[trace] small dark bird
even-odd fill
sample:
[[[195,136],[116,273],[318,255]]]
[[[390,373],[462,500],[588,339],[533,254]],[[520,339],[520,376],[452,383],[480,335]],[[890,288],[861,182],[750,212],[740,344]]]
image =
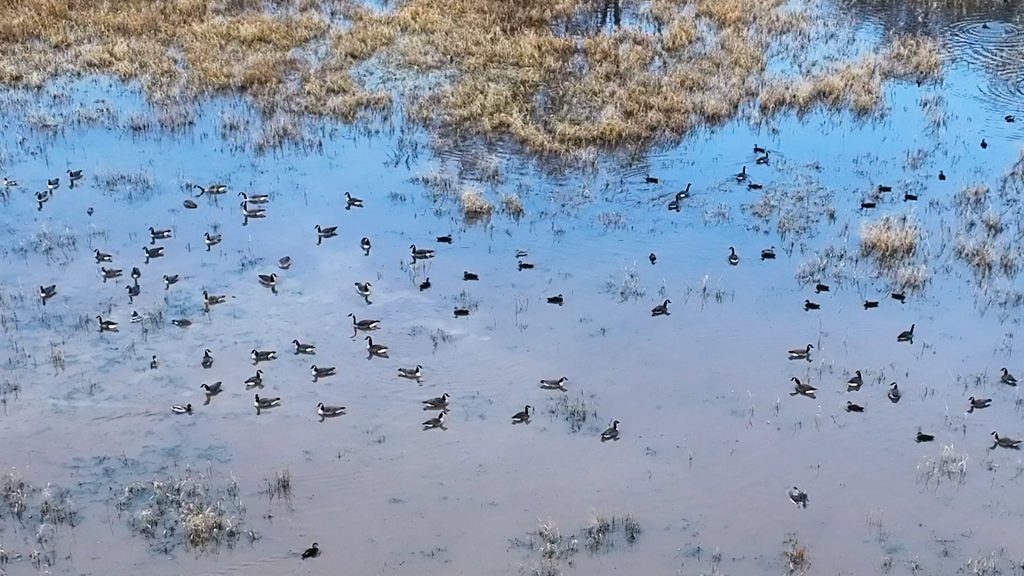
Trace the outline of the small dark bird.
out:
[[[753,148],[753,152],[756,154],[764,154],[768,151],[763,147],[758,146],[760,145],[755,144]]]
[[[770,247],[770,248],[762,250],[760,256],[761,260],[776,259],[776,256],[774,246]]]
[[[938,175],[938,179],[941,181],[945,181],[946,180],[946,176],[942,170],[940,170]]]
[[[192,325],[191,321],[187,319],[172,319],[171,322],[174,326],[184,328],[188,327]]]
[[[805,299],[804,308],[805,311],[816,310],[820,310],[820,305],[809,300],[810,299]]]
[[[446,234],[448,235],[438,236],[436,237],[436,241],[439,243],[452,244],[453,242],[452,235],[450,234]]]
[[[672,300],[667,299],[662,302],[664,303],[654,306],[651,311],[651,316],[654,317],[655,316],[670,315],[668,307]]]
[[[131,277],[135,282],[137,285],[139,278],[141,278],[141,270],[137,267],[133,267],[131,271]]]
[[[530,269],[534,269],[534,264],[523,261],[519,261],[517,266],[519,271]]]
[[[455,307],[457,308],[454,308],[454,316],[457,317],[466,317],[470,315],[470,311],[468,309]]]
[[[192,200],[191,199],[187,199],[183,201],[183,206],[187,209],[194,209],[198,208],[198,204]]]
[[[878,308],[880,302],[871,300],[865,300],[863,304],[863,306],[865,310],[867,309]]]
[[[878,185],[877,188],[878,192],[882,192],[883,193],[892,191],[892,187],[888,185]]]
[[[931,434],[923,433],[920,428],[919,428],[915,437],[915,442],[920,443],[929,442],[933,441],[935,437]]]
[[[1015,116],[1011,115],[1008,115],[1004,116],[1004,118],[1005,122],[1010,123],[1016,122],[1015,121]]]
[[[112,262],[113,257],[111,254],[102,252],[98,249],[94,249],[94,252],[96,263],[108,262]]]
[[[648,175],[648,176],[645,177],[645,183],[648,184],[657,184],[660,182],[659,178]]]
[[[466,281],[477,281],[480,279],[479,278],[478,274],[466,271],[464,271],[463,280]]]
[[[909,193],[905,193],[904,196],[904,200],[905,202],[910,201],[917,201],[919,197],[915,194]]]
[[[564,304],[564,300],[562,294],[558,294],[554,296],[547,297],[547,303],[552,304],[558,305],[560,306]]]
[[[747,186],[748,190],[759,190],[763,189],[763,185],[758,183],[749,183]]]
[[[755,161],[757,165],[767,165],[769,162],[769,151],[764,151],[763,155],[759,157]]]
[[[915,325],[916,324],[912,324],[911,328],[908,330],[900,332],[897,337],[897,342],[912,342],[914,337]]]
[[[656,254],[652,251],[649,255],[649,260],[652,265],[656,265],[657,258]]]
[[[854,403],[848,400],[845,410],[848,412],[855,412],[860,413],[864,412],[864,407],[860,405]]]
[[[862,201],[861,204],[861,208],[864,209],[873,209],[877,206],[876,202],[872,201]]]
[[[150,369],[155,371],[158,367],[158,363],[157,356],[153,355],[151,359],[150,365]]]
[[[827,285],[822,283],[817,283],[815,287],[815,292],[820,294],[822,292],[829,292],[831,288]]]
[[[905,292],[895,292],[891,293],[891,298],[898,301],[902,303],[905,303],[906,297]]]
[[[211,351],[207,348],[204,352],[204,355],[201,361],[201,365],[204,369],[208,369],[212,367],[214,362]]]
[[[420,283],[419,288],[420,291],[424,291],[430,288],[431,287],[431,283],[429,277],[427,277],[424,281]]]
[[[314,542],[311,547],[307,548],[302,554],[300,558],[305,559],[315,558],[319,556],[320,550],[318,546],[318,543]]]
[[[981,141],[980,145],[982,149],[987,149],[988,145],[987,141],[983,138]]]

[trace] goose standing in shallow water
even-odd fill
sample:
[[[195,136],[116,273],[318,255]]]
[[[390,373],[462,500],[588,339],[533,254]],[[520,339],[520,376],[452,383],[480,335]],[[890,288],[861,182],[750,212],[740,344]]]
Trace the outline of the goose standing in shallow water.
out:
[[[741,183],[747,180],[748,176],[746,170],[746,166],[744,165],[739,173],[737,173],[735,177],[736,181]]]
[[[376,344],[372,341],[372,337],[366,335],[365,339],[367,342],[367,349],[370,356],[377,356],[387,358],[388,356],[389,347],[380,344]]]
[[[672,300],[667,299],[662,302],[664,303],[654,306],[651,311],[651,316],[654,317],[664,315],[670,315],[668,307]]]
[[[404,378],[413,380],[420,381],[422,377],[422,366],[418,364],[414,368],[410,368],[398,367],[398,376]]]
[[[438,412],[438,416],[431,418],[427,420],[422,423],[423,430],[435,429],[437,428],[444,429],[445,411]]]
[[[996,430],[991,433],[994,439],[993,448],[998,447],[1013,449],[1018,449],[1023,441],[1007,437],[1000,437]]]
[[[969,399],[969,408],[966,413],[973,413],[974,410],[978,409],[982,409],[986,408],[990,406],[992,401],[990,398],[976,398],[972,395]]]
[[[512,424],[520,424],[524,423],[528,424],[530,420],[530,416],[532,407],[530,405],[526,405],[524,409],[518,412],[512,416]]]
[[[294,354],[298,355],[299,354],[313,355],[316,354],[316,346],[311,344],[304,344],[297,340],[298,339],[293,339],[294,350]]]
[[[152,354],[152,358],[150,364],[150,370],[154,370],[158,369],[158,363],[157,356]]]
[[[620,422],[617,420],[613,420],[610,425],[606,430],[601,433],[600,438],[602,442],[613,441],[617,441],[619,438],[619,431],[618,426]]]
[[[428,399],[422,402],[424,406],[424,410],[434,409],[447,411],[450,400],[450,395],[445,392],[442,396]]]
[[[794,384],[794,391],[789,394],[792,396],[801,395],[812,398],[816,398],[815,394],[817,389],[811,385],[802,383],[798,378],[792,376],[791,380]]]
[[[890,385],[890,389],[887,394],[888,399],[894,404],[898,403],[902,396],[901,391],[900,391],[896,382],[892,382]]]
[[[791,502],[793,502],[798,507],[807,508],[809,501],[807,493],[795,486],[790,490],[788,492],[788,496]]]
[[[1002,374],[1000,380],[1000,382],[1006,385],[1015,387],[1017,384],[1017,379],[1011,374],[1009,372],[1007,368],[1003,367],[1001,370]]]
[[[317,404],[317,413],[321,421],[328,418],[344,415],[346,408],[345,406],[335,405],[326,405],[322,402]]]
[[[909,330],[902,331],[898,334],[897,339],[898,342],[912,342],[914,337],[915,325],[913,323]]]
[[[108,331],[109,332],[118,332],[118,323],[110,320],[104,320],[101,316],[97,315],[96,318],[98,322],[100,332]]]
[[[139,296],[141,291],[141,287],[137,283],[133,285],[127,285],[126,287],[128,294],[130,303],[132,303],[135,297]]]
[[[540,388],[547,390],[554,390],[567,391],[565,384],[568,380],[568,378],[564,376],[557,379],[540,379]]]
[[[851,377],[847,382],[847,391],[859,391],[863,384],[862,374],[860,370],[855,370],[855,376]]]

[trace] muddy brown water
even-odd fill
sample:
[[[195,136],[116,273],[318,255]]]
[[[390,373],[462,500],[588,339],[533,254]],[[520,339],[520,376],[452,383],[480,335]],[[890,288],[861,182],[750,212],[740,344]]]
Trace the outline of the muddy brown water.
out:
[[[219,113],[242,106],[233,100],[212,103],[187,133],[132,136],[119,127],[66,127],[52,134],[21,125],[4,132],[4,172],[22,183],[3,204],[4,315],[13,321],[4,334],[5,381],[21,385],[3,404],[1,466],[40,486],[50,482],[74,490],[80,526],[58,530],[54,573],[326,573],[510,574],[539,569],[541,552],[512,545],[548,520],[577,537],[596,514],[633,516],[644,529],[636,544],[593,555],[581,547],[564,573],[780,573],[783,541],[793,534],[809,551],[813,573],[874,573],[891,557],[895,572],[953,573],[969,559],[997,554],[1006,572],[1021,561],[1021,453],[990,449],[990,432],[1024,436],[1019,392],[997,383],[1000,366],[1024,375],[1014,344],[1020,309],[988,309],[971,273],[945,250],[930,260],[931,282],[902,305],[886,297],[892,285],[866,260],[846,262],[848,280],[817,296],[793,278],[798,268],[827,246],[844,246],[856,255],[860,222],[886,214],[912,213],[925,224],[927,242],[939,243],[951,195],[963,185],[994,181],[1018,155],[1021,124],[1006,125],[985,93],[969,88],[992,78],[965,58],[952,61],[945,86],[892,86],[890,117],[875,124],[821,114],[759,134],[739,123],[652,154],[645,164],[550,178],[530,161],[499,152],[505,183],[473,182],[494,202],[501,192],[519,192],[527,208],[521,221],[497,214],[485,225],[465,225],[453,201],[434,202],[412,178],[438,170],[479,169],[479,150],[395,162],[397,138],[340,129],[326,131],[323,154],[286,149],[263,157],[237,151],[218,138]],[[121,485],[179,474],[189,468],[210,473],[214,486],[237,477],[246,511],[242,527],[260,535],[214,551],[158,550],[129,530],[113,505]],[[804,235],[783,237],[744,210],[760,196],[731,180],[744,164],[756,181],[783,191],[798,174],[812,179],[836,209],[836,222],[820,217]],[[120,104],[122,117],[141,107],[137,94],[95,79],[60,88],[68,100],[27,97],[31,107],[67,111],[101,98]],[[577,433],[549,408],[562,393],[539,389],[538,380],[567,375],[570,400],[585,396],[597,412]],[[282,406],[257,415],[241,382],[256,370],[247,357],[251,348],[278,350],[280,358],[263,364],[266,396],[282,396]],[[924,484],[919,466],[949,445],[968,456],[966,481]],[[27,556],[41,545],[5,514],[0,534],[12,574],[35,572]],[[103,283],[91,255],[93,247],[113,253],[118,268],[140,267],[142,294],[129,305],[123,279]],[[881,183],[919,191],[939,208],[887,199],[874,214],[856,210],[863,193]],[[348,312],[384,322],[373,338],[391,347],[390,359],[367,358],[362,334],[353,340]],[[949,124],[939,135],[927,135],[917,99],[923,91],[945,96]],[[453,397],[446,430],[422,430],[421,400],[448,392]],[[229,194],[185,211],[186,182],[230,184]],[[272,194],[267,219],[242,222],[238,191]],[[293,495],[286,503],[263,496],[264,479],[283,469],[292,473]],[[144,264],[149,226],[173,228],[164,257]],[[153,188],[108,193],[103,175],[143,174]],[[690,180],[695,194],[679,215],[664,210],[665,201]],[[66,232],[77,242],[44,255],[31,242]],[[40,211],[30,195],[58,174],[63,185]],[[347,415],[320,423],[315,412],[317,402],[348,405]],[[437,249],[437,258],[409,269],[409,244]],[[790,396],[792,375],[821,388],[816,399]],[[397,367],[419,364],[427,373],[420,385],[396,377]],[[621,441],[602,444],[597,437],[611,419],[621,420]],[[785,496],[793,484],[809,491],[810,507],[798,510]],[[282,277],[277,296],[257,283],[255,274],[277,271]],[[814,343],[813,362],[789,361],[785,350]],[[770,167],[754,166],[753,143],[776,150]],[[221,380],[226,390],[205,406],[199,384]],[[527,403],[537,408],[530,425],[513,426],[509,418]],[[34,295],[39,284],[58,283],[58,295],[43,307]],[[993,397],[993,407],[964,415],[969,395]],[[141,326],[129,322],[131,312],[163,315],[163,324]],[[96,332],[96,313],[122,323],[118,334]],[[340,226],[340,234],[316,246],[315,224]],[[921,169],[907,169],[906,154],[922,147],[930,152]],[[864,389],[846,394],[844,383],[856,368],[864,371]],[[338,375],[313,383],[309,366],[338,366]],[[353,282],[370,280],[375,289],[369,306],[354,292]],[[303,562],[296,556],[314,540],[323,548],[322,558]],[[294,338],[319,347],[315,357],[291,354]],[[204,313],[201,290],[231,297]],[[884,396],[889,381],[898,381],[905,396],[895,406]],[[639,293],[624,300],[616,293],[629,272]],[[649,308],[670,297],[672,315],[652,319]],[[527,250],[536,269],[517,271],[515,250]],[[366,208],[344,211],[343,192],[366,199]],[[85,169],[86,179],[69,190],[65,169]],[[897,344],[896,333],[917,324],[914,344]],[[63,371],[50,365],[51,342],[64,351]],[[208,253],[201,236],[209,230],[225,235]],[[918,426],[938,436],[934,444],[913,442]],[[842,411],[848,398],[867,406],[864,415]],[[175,403],[193,403],[193,416],[172,415]],[[178,273],[183,281],[165,291],[160,276]],[[779,259],[761,262],[759,251],[774,244]],[[730,244],[742,255],[737,268],[725,262]],[[823,304],[820,312],[803,312],[805,297]],[[214,352],[212,369],[199,366],[205,348]],[[375,245],[367,258],[358,247],[364,235]],[[882,300],[879,310],[863,311],[864,298]],[[468,319],[452,316],[457,304],[473,309]],[[274,263],[286,254],[295,260],[286,272]],[[558,292],[566,299],[560,308],[544,301]],[[171,318],[190,318],[188,329],[170,326]],[[416,286],[428,275],[434,287],[423,293]],[[465,270],[480,274],[480,282],[463,282]],[[432,240],[451,232],[451,246]],[[8,95],[13,110],[26,96]]]

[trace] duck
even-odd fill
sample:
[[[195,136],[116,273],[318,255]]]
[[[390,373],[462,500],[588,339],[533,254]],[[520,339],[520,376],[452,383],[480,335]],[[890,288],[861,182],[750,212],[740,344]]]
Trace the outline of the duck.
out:
[[[744,182],[747,178],[748,176],[746,170],[746,166],[744,165],[741,170],[740,172],[735,175],[735,178],[737,182]]]
[[[334,226],[323,227],[318,224],[315,227],[318,237],[318,245],[320,240],[336,236],[338,227]]]
[[[151,237],[153,241],[161,239],[167,239],[172,237],[172,229],[155,229],[154,227],[150,227],[149,229]]]
[[[763,185],[758,183],[754,183],[752,182],[747,185],[748,190],[761,190],[763,189]]]
[[[860,405],[854,403],[848,400],[845,410],[848,412],[852,412],[863,413],[864,411],[864,407]]]
[[[888,185],[881,185],[881,184],[877,186],[877,191],[881,193],[885,193],[890,192],[893,190],[892,186]]]
[[[523,410],[516,413],[512,416],[512,423],[515,424],[525,423],[529,423],[530,419],[530,415],[532,407],[530,405],[526,405]]]
[[[807,508],[809,501],[807,493],[795,486],[788,491],[788,496],[791,502],[792,502],[798,507]]]
[[[888,399],[895,404],[899,402],[902,396],[901,392],[896,382],[891,382],[890,389],[887,394]]]
[[[820,304],[813,302],[808,299],[805,299],[804,308],[805,311],[820,310]]]
[[[39,295],[42,301],[43,305],[45,305],[48,299],[54,297],[57,293],[57,284],[46,286],[39,286]]]
[[[201,365],[204,369],[208,369],[212,367],[214,362],[214,358],[213,357],[210,349],[205,349],[203,357],[201,361]]]
[[[753,148],[753,152],[756,154],[763,154],[767,152],[766,148],[762,147],[758,146],[760,145],[755,144]]]
[[[990,398],[976,398],[972,395],[969,399],[969,406],[968,413],[973,413],[974,410],[978,409],[982,409],[986,408],[990,406],[992,401]]]
[[[565,384],[568,380],[568,378],[564,376],[557,379],[540,379],[540,388],[548,390],[556,390],[567,391]]]
[[[879,301],[875,300],[864,300],[863,307],[865,310],[869,309],[878,308],[879,304]]]
[[[194,183],[193,187],[200,190],[200,193],[195,196],[198,197],[204,194],[211,195],[216,195],[223,194],[227,192],[227,186],[223,184],[211,184],[205,187]]]
[[[223,295],[211,294],[204,290],[202,294],[203,296],[204,302],[207,307],[223,303],[227,300],[227,295]]]
[[[608,428],[601,433],[600,438],[602,442],[613,441],[617,441],[619,438],[619,432],[618,425],[621,423],[617,420],[613,420]]]
[[[102,252],[98,249],[94,249],[94,253],[95,259],[97,264],[104,262],[112,262],[113,257],[112,254]]]
[[[915,442],[919,443],[930,442],[934,440],[935,436],[931,434],[924,433],[919,427],[915,437]]]
[[[563,296],[560,292],[559,294],[552,296],[546,298],[547,303],[556,305],[561,306],[564,304],[564,300]]]
[[[1011,374],[1009,372],[1007,368],[1003,367],[1001,370],[1001,375],[1000,382],[1009,386],[1017,386],[1017,379]]]
[[[419,381],[422,377],[422,366],[418,364],[413,368],[398,367],[398,376],[404,378],[415,380]]]
[[[914,337],[915,325],[913,323],[909,330],[902,331],[898,334],[897,339],[898,342],[912,342]]]
[[[674,199],[668,202],[667,206],[667,210],[679,212],[681,207],[681,201]]]
[[[86,212],[88,216],[92,216],[94,213],[94,208],[90,206],[86,210]]]
[[[131,278],[135,281],[136,284],[138,284],[138,280],[140,279],[142,274],[140,268],[136,267],[133,266],[130,274]]]
[[[291,267],[292,263],[292,258],[289,256],[284,256],[278,260],[278,267],[283,270],[287,270]]]
[[[815,287],[815,293],[830,292],[830,287],[829,285],[818,282]]]
[[[817,389],[811,385],[802,383],[798,378],[792,377],[791,379],[794,383],[794,391],[790,393],[791,396],[802,395],[812,398],[816,398],[815,394]]]
[[[439,243],[449,244],[453,244],[453,239],[451,234],[445,234],[447,235],[437,236],[435,241]]]
[[[769,152],[765,151],[762,156],[758,157],[755,161],[757,165],[767,165],[769,162]]]
[[[192,325],[191,321],[187,319],[172,319],[171,322],[174,326],[184,328],[188,327]]]
[[[155,370],[158,369],[159,363],[156,355],[152,355],[151,361],[149,365],[151,370]]]
[[[652,308],[651,313],[652,317],[664,315],[671,315],[667,306],[671,303],[671,299],[666,299],[660,304]]]
[[[44,203],[48,202],[52,196],[51,192],[49,190],[45,190],[36,193],[35,195],[38,205],[38,209],[41,210]]]
[[[345,192],[346,204],[346,210],[350,209],[354,207],[363,207],[363,200],[359,198],[351,196],[350,192]]]
[[[17,181],[4,177],[3,180],[4,187],[16,187],[19,185]]]
[[[278,276],[275,272],[270,274],[258,274],[258,279],[259,283],[267,287],[276,288]]]
[[[1018,449],[1023,442],[1020,440],[1014,439],[1007,437],[1000,437],[996,430],[991,433],[994,439],[994,443],[993,447],[1000,447],[1012,449]]]
[[[863,379],[860,370],[856,370],[854,376],[850,378],[847,382],[847,391],[859,391],[863,384]]]
[[[261,398],[257,393],[254,397],[254,406],[257,410],[270,408],[275,407],[280,405],[281,401],[280,397]]]
[[[369,237],[363,237],[360,241],[360,247],[364,252],[364,256],[369,256],[372,246]]]
[[[310,368],[313,378],[314,382],[321,378],[325,378],[336,374],[336,368],[332,366],[322,367],[313,364]]]
[[[192,200],[190,199],[185,199],[182,204],[184,208],[189,209],[194,209],[198,208],[198,204]]]
[[[244,201],[239,204],[243,215],[247,219],[254,218],[252,219],[263,218],[266,216],[266,209],[261,207],[251,207]]]
[[[80,169],[76,170],[69,169],[67,172],[70,183],[70,187],[73,188],[76,181],[80,180],[83,176],[83,171]]]
[[[134,297],[138,297],[141,291],[141,287],[137,284],[131,284],[126,286],[130,302],[133,302]]]
[[[415,244],[411,244],[410,247],[411,253],[413,260],[420,260],[433,258],[435,255],[435,251],[431,249],[427,249],[417,248]]]
[[[322,402],[317,404],[317,413],[322,422],[326,418],[334,417],[344,415],[346,408],[345,406],[335,405],[326,405]]]
[[[270,201],[270,196],[266,194],[257,194],[249,195],[241,191],[237,194],[244,200],[242,201],[252,204],[262,204],[266,203]]]
[[[479,278],[478,274],[466,271],[464,271],[463,280],[466,281],[477,281],[480,279]]]
[[[940,170],[938,175],[938,179],[941,181],[945,181],[946,180],[946,176],[942,170]]]
[[[207,247],[207,251],[211,250],[212,246],[219,244],[222,240],[222,234],[210,234],[208,231],[205,235],[204,242]]]
[[[419,289],[420,291],[424,291],[430,288],[432,285],[428,276],[426,279],[419,284]]]
[[[471,311],[465,308],[458,307],[454,307],[453,313],[455,317],[468,317]]]
[[[660,182],[659,178],[652,176],[649,175],[645,176],[645,183],[648,184],[657,184]]]
[[[222,381],[217,381],[211,384],[205,383],[201,384],[200,388],[204,389],[206,396],[213,396],[219,394],[222,390]]]
[[[901,303],[905,303],[906,297],[905,292],[892,292],[890,296],[894,300],[898,301]]]
[[[982,149],[987,149],[988,145],[987,141],[983,138],[981,141],[980,146]]]
[[[729,248],[730,252],[728,259],[728,264],[735,266],[740,262],[740,258],[736,253],[735,248],[730,246]]]
[[[518,259],[524,258],[528,256],[528,250],[518,249],[515,252],[515,257]]]
[[[179,282],[180,278],[180,274],[166,275],[166,274],[162,276],[165,286],[165,290],[168,290],[170,286]]]
[[[60,182],[60,178],[55,178],[51,179],[47,178],[47,189],[51,191],[59,188]]]
[[[142,246],[145,254],[146,262],[148,264],[150,259],[160,258],[164,256],[164,247],[160,246],[151,247]]]
[[[438,409],[443,410],[448,407],[450,400],[450,396],[447,392],[440,396],[422,401],[425,410],[430,409]]]
[[[372,319],[357,320],[356,316],[352,312],[347,315],[352,318],[353,327],[357,330],[369,331],[378,329],[381,323],[380,320]]]
[[[366,335],[365,339],[367,342],[367,349],[370,355],[375,356],[388,357],[389,347],[384,345],[376,344],[372,341],[372,337]]]
[[[918,195],[911,193],[905,193],[904,196],[904,200],[905,202],[912,201],[917,201],[918,199]]]
[[[297,340],[298,339],[293,339],[294,350],[294,354],[298,355],[299,354],[313,355],[316,354],[316,346],[311,344],[304,344]]]
[[[144,319],[145,318],[136,311],[134,309],[130,317],[130,322],[133,323],[141,323]]]
[[[767,249],[763,249],[760,254],[761,260],[776,259],[775,248],[773,246]]]
[[[426,430],[438,428],[444,428],[445,411],[441,410],[436,417],[431,418],[427,420],[422,423],[423,430]]]
[[[190,403],[183,406],[181,405],[172,405],[171,408],[172,412],[176,414],[192,414],[192,406]]]
[[[864,209],[872,209],[876,208],[877,204],[875,201],[862,201],[861,204],[861,208]]]
[[[1015,121],[1015,116],[1011,115],[1008,115],[1004,116],[1004,121],[1008,123],[1014,123]]]
[[[255,387],[263,388],[263,374],[261,369],[257,369],[254,375],[246,379],[243,383],[247,389]]]
[[[372,292],[372,284],[368,281],[366,282],[354,282],[355,290],[357,294],[368,300],[368,299]]]
[[[273,360],[277,358],[277,352],[272,350],[260,351],[262,350],[253,349],[250,354],[251,360],[255,363]]]
[[[811,350],[815,347],[811,344],[807,344],[805,348],[792,349],[787,351],[787,355],[789,356],[789,359],[809,359],[811,352]]]
[[[523,261],[519,261],[517,267],[519,271],[531,269],[534,269],[534,264],[527,262]]]
[[[108,331],[111,332],[118,332],[118,323],[114,321],[108,320],[104,320],[101,316],[97,315],[96,318],[98,322],[100,332]]]
[[[655,253],[651,252],[648,257],[649,261],[650,261],[651,265],[655,265],[657,261],[657,257]]]

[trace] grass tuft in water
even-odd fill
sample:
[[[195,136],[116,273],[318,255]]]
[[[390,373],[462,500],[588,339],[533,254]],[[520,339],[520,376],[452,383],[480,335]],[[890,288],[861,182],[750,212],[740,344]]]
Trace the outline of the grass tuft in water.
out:
[[[795,535],[791,536],[784,541],[783,557],[785,564],[786,572],[788,576],[801,576],[807,573],[811,565],[810,558],[806,546],[801,545]]]
[[[871,257],[880,267],[891,270],[907,262],[915,255],[918,245],[921,240],[921,228],[917,221],[906,215],[899,216],[885,216],[875,222],[866,222],[862,225],[861,234],[861,251],[863,255]]]
[[[494,206],[483,194],[479,189],[472,187],[465,187],[460,194],[461,209],[464,216],[467,220],[480,220],[485,219],[491,216],[494,210]]]
[[[642,530],[638,522],[630,515],[620,516],[600,514],[595,514],[590,524],[582,530],[587,548],[591,553],[607,552],[613,549],[620,538],[627,544],[631,546],[636,542]]]
[[[569,423],[571,432],[575,433],[581,431],[587,422],[593,423],[597,421],[596,397],[579,392],[576,396],[570,398],[566,393],[553,399],[549,399],[547,409],[548,413]]]
[[[266,486],[264,492],[272,502],[276,498],[290,500],[292,493],[292,481],[290,471],[286,469],[282,471],[275,471],[272,477],[268,476],[265,480]]]
[[[926,488],[933,485],[936,489],[945,481],[952,481],[956,486],[961,486],[966,482],[968,455],[956,451],[953,445],[943,446],[941,453],[935,457],[925,457],[917,467],[918,473],[917,480]]]

